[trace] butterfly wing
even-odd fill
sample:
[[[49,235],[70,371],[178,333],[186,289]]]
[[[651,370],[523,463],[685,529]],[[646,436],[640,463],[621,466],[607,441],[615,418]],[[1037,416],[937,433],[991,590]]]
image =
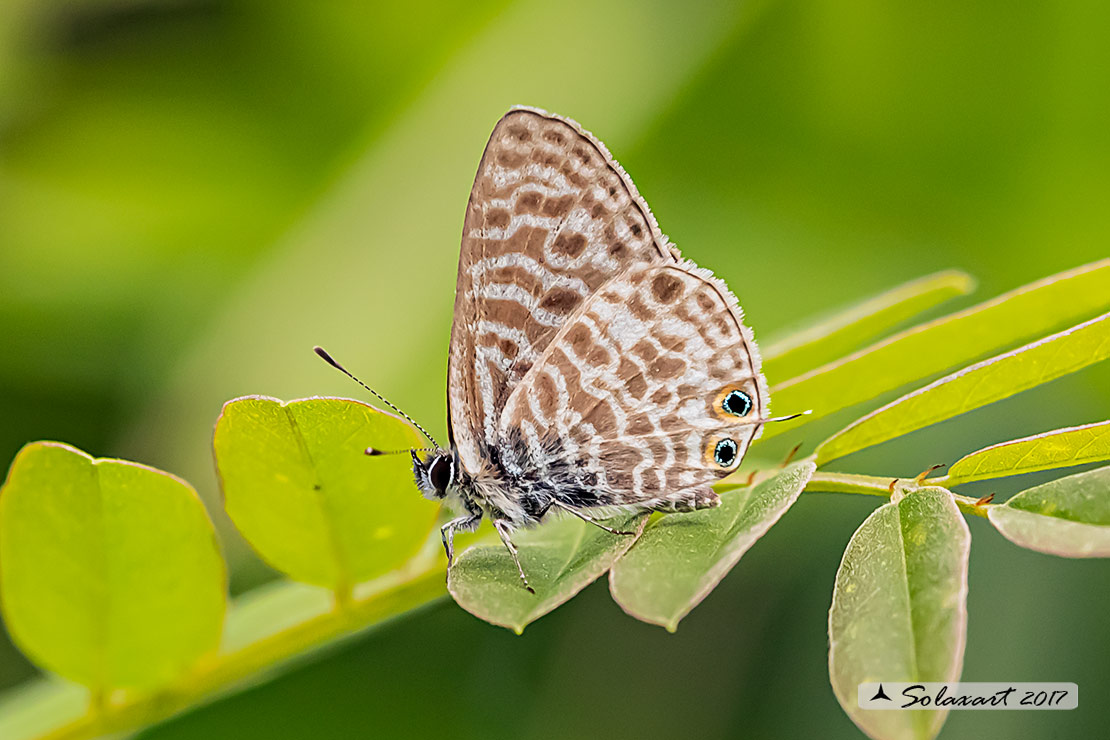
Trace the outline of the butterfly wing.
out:
[[[509,394],[527,373],[572,312],[608,280],[633,265],[677,261],[677,252],[672,250],[630,180],[601,143],[570,120],[533,109],[512,109],[496,125],[479,165],[464,223],[448,367],[448,401],[451,438],[465,469],[477,472],[497,437],[497,423]]]
[[[719,279],[688,262],[635,266],[603,285],[563,326],[540,359],[511,394],[500,422],[501,447],[515,459],[502,460],[506,467],[549,486],[548,493],[577,508],[630,505],[651,510],[687,510],[715,504],[717,499],[707,485],[733,471],[763,426],[757,421],[766,417],[769,398],[754,340],[734,296]]]

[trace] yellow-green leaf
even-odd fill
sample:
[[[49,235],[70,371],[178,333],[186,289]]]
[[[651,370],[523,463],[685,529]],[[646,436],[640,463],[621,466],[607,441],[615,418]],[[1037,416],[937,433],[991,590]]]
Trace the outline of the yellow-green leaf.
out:
[[[70,446],[52,441],[28,444],[17,455],[0,495],[0,593],[5,621],[16,643],[32,660],[47,669],[101,692],[120,687],[153,688],[173,681],[218,646],[226,604],[226,573],[210,520],[196,492],[182,480],[152,468],[121,460],[95,459]]]
[[[1063,478],[1017,493],[1003,504],[989,507],[988,519],[1007,539],[1025,548],[1066,557],[1110,557],[1110,465]]]
[[[819,466],[850,453],[894,438],[1005,398],[1088,366],[1110,356],[1110,313],[956,372],[910,393],[857,420],[822,443],[816,453]]]
[[[897,490],[891,502],[876,509],[853,535],[837,573],[829,619],[829,667],[831,682],[838,701],[852,720],[872,738],[927,740],[937,735],[948,712],[863,710],[858,707],[857,686],[865,682],[950,682],[959,680],[966,636],[966,599],[970,534],[949,490],[935,487]]]
[[[776,475],[757,484],[721,493],[720,507],[695,512],[666,515],[651,523],[635,546],[619,559],[610,572],[610,589],[614,599],[629,614],[647,622],[660,625],[673,632],[681,620],[710,593],[746,552],[795,502],[816,468],[809,460],[793,464]]]
[[[837,313],[806,328],[762,346],[763,371],[771,383],[788,380],[843,356],[914,316],[953,297],[970,293],[975,287],[974,279],[962,271],[950,270],[926,276],[904,284]]]
[[[267,562],[293,579],[341,591],[398,567],[414,555],[430,533],[439,507],[421,497],[413,484],[409,454],[368,457],[363,453],[367,446],[388,450],[423,446],[415,430],[400,419],[359,402],[345,399],[312,398],[285,403],[273,398],[249,397],[227,402],[216,426],[214,445],[227,512],[243,535]]]
[[[500,543],[474,546],[463,552],[448,573],[448,589],[459,605],[479,618],[521,633],[527,625],[564,603],[608,570],[618,557],[632,546],[638,535],[611,534],[592,524],[568,516],[532,529],[517,531],[512,538],[518,548],[520,563],[535,593],[528,592],[522,585],[516,568],[506,548]],[[647,518],[643,514],[605,521],[606,525],[618,531],[640,532]]]
[[[1110,460],[1110,420],[1081,426],[1059,429],[990,446],[964,456],[950,467],[947,475],[927,481],[931,484],[949,487],[976,480],[981,480]]]
[[[770,388],[776,413],[792,413],[811,409],[812,414],[794,423],[767,425],[762,433],[765,440],[843,409],[875,398],[878,393],[893,390],[1021,342],[1027,342],[1110,309],[1110,258],[1046,278],[965,310],[914,327],[853,354]]]

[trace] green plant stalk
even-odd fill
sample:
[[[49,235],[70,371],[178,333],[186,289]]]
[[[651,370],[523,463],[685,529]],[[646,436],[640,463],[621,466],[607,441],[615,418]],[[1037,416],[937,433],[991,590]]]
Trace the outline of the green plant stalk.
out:
[[[818,472],[812,477],[803,492],[823,492],[874,495],[888,498],[893,494],[894,478],[852,474]],[[993,504],[981,503],[977,499],[957,494],[952,494],[957,506],[963,513],[986,518],[988,508]],[[922,485],[931,485],[932,481],[926,480],[922,481]]]
[[[152,693],[117,694],[117,699],[104,695],[99,702],[94,696],[87,713],[40,736],[38,740],[85,740],[105,734],[131,731],[153,724],[200,705],[249,681],[253,675],[268,671],[332,642],[382,623],[401,614],[428,604],[446,595],[443,559],[426,549],[396,580],[361,598],[353,591],[337,594],[331,610],[234,650],[217,655],[169,687]],[[818,472],[807,484],[805,491],[859,494],[890,497],[893,478],[851,474]],[[985,517],[987,507],[966,496],[953,495],[963,513]]]

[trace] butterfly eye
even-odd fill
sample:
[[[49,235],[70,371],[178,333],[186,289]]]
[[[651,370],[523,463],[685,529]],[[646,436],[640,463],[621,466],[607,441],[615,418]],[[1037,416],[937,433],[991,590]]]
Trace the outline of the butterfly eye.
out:
[[[428,474],[429,480],[437,492],[444,492],[451,485],[454,473],[451,458],[444,456],[440,456],[433,459],[428,467]]]
[[[730,439],[726,438],[718,442],[715,449],[714,456],[715,461],[722,467],[729,467],[736,459],[738,451],[737,443]]]
[[[731,390],[725,397],[722,403],[723,408],[727,413],[739,416],[745,416],[751,411],[753,404],[751,397],[745,392],[738,390]]]

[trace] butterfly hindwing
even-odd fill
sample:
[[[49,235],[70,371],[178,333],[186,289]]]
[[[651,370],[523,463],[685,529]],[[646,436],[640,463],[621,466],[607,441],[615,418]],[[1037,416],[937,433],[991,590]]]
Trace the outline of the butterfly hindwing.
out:
[[[479,165],[464,223],[449,359],[448,386],[449,425],[463,468],[476,472],[497,440],[497,422],[510,393],[531,368],[566,321],[602,284],[636,264],[673,263],[677,258],[626,174],[598,141],[572,121],[533,109],[513,109],[497,123]]]
[[[714,504],[716,498],[706,485],[734,471],[762,426],[756,422],[767,415],[768,396],[754,342],[734,297],[721,282],[691,262],[635,266],[606,283],[568,320],[511,395],[500,422],[501,449],[510,457],[502,462],[529,477],[557,482],[551,489],[572,499],[566,502],[579,507],[629,505],[658,510],[685,510]]]

